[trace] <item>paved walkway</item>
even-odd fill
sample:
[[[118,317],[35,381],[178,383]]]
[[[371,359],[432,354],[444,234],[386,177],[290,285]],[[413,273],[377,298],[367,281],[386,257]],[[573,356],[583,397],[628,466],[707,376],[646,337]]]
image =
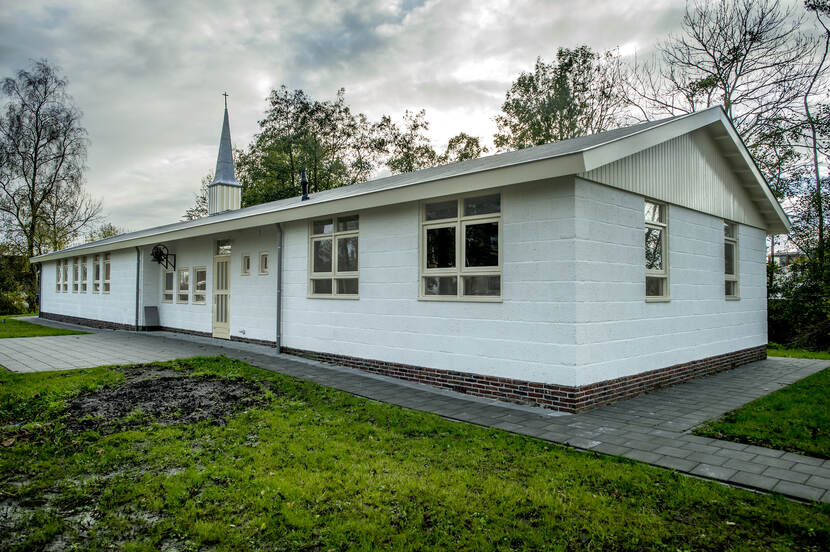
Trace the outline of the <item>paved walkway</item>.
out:
[[[691,435],[690,428],[827,367],[829,362],[805,359],[772,358],[580,414],[566,415],[542,409],[477,398],[342,367],[335,367],[280,354],[271,348],[161,332],[138,333],[118,331],[94,330],[89,335],[0,339],[0,363],[10,369],[25,372],[97,366],[103,364],[150,362],[197,355],[225,354],[265,368],[380,401],[434,413],[453,420],[494,427],[584,449],[625,457],[738,486],[781,493],[790,497],[830,503],[830,461],[759,447]],[[35,320],[53,327],[75,327],[66,324]]]

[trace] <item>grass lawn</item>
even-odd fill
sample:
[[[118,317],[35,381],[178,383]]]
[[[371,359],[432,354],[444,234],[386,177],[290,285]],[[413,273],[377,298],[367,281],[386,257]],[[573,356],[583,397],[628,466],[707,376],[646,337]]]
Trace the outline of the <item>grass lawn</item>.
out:
[[[830,352],[824,351],[819,351],[819,352],[800,349],[789,349],[781,347],[768,346],[767,351],[768,356],[799,358],[812,358],[826,360],[830,360]]]
[[[73,335],[80,334],[84,334],[88,332],[70,330],[53,328],[41,325],[14,319],[17,317],[4,315],[0,317],[0,338],[32,337],[45,336]]]
[[[830,507],[792,502],[778,496],[756,494],[626,460],[577,452],[532,438],[445,420],[437,416],[374,402],[218,357],[160,363],[152,375],[134,369],[98,368],[79,371],[27,374],[0,373],[0,541],[9,550],[65,549],[182,550],[517,550],[827,550],[830,546]]]
[[[751,402],[736,410],[727,413],[720,418],[703,424],[694,430],[695,434],[784,450],[830,459],[830,409],[827,404],[830,399],[830,367],[759,399]]]

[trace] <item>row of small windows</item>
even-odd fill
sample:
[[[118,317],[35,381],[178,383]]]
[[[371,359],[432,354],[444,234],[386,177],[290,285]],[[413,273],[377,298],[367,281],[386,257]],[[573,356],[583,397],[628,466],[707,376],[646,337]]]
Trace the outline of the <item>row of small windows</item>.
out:
[[[645,290],[647,300],[669,300],[668,233],[667,205],[645,200],[645,267],[646,271]],[[724,220],[724,296],[728,299],[738,299],[738,245],[737,226],[733,223]]]
[[[162,301],[168,303],[172,303],[175,296],[175,302],[183,304],[189,303],[196,304],[206,304],[206,296],[207,270],[205,266],[192,268],[192,281],[191,278],[191,269],[183,267],[175,271],[171,270],[166,270],[163,274],[163,280]],[[191,280],[193,285],[191,290]]]
[[[56,293],[68,293],[70,289],[74,293],[87,293],[89,286],[89,277],[90,273],[88,261],[91,257],[92,265],[91,271],[92,277],[91,292],[109,294],[111,287],[110,277],[111,273],[110,253],[91,255],[59,260],[56,264]]]

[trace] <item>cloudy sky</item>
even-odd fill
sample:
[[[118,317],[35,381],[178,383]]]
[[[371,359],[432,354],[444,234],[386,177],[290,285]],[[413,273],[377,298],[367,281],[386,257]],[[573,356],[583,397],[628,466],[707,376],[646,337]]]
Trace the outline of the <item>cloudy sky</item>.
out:
[[[684,4],[679,0],[528,0],[278,1],[148,0],[141,2],[0,0],[0,76],[10,76],[33,59],[45,58],[59,65],[70,81],[69,90],[80,110],[90,139],[87,176],[89,192],[102,199],[106,216],[115,224],[133,230],[179,220],[192,201],[202,176],[214,168],[221,124],[223,90],[228,90],[232,140],[237,147],[246,145],[257,130],[269,90],[282,84],[303,89],[319,100],[332,98],[338,88],[345,87],[348,104],[373,118],[385,113],[398,117],[407,109],[426,109],[435,148],[443,148],[448,138],[460,131],[478,135],[490,144],[495,130],[494,117],[511,82],[539,56],[550,61],[557,47],[587,44],[598,50],[620,47],[623,53],[647,53],[656,41],[678,27]]]

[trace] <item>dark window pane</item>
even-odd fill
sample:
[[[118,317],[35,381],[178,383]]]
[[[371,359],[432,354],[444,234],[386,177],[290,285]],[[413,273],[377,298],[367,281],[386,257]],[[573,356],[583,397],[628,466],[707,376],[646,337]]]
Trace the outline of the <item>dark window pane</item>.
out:
[[[358,239],[355,235],[354,237],[343,238],[337,239],[337,272],[343,272],[358,271]]]
[[[731,297],[737,297],[737,281],[725,281],[725,295]]]
[[[230,255],[232,249],[231,240],[218,240],[217,243],[216,255]]]
[[[464,284],[464,294],[468,296],[500,296],[500,276],[466,276],[463,278]]]
[[[665,295],[665,287],[666,279],[659,277],[646,277],[646,296],[660,297]]]
[[[322,240],[313,241],[313,272],[322,273],[332,272],[332,246],[331,239],[326,239]]]
[[[436,296],[457,295],[457,277],[453,276],[448,277],[424,277],[424,294],[427,296]]]
[[[471,198],[464,199],[464,215],[469,216],[501,212],[500,211],[500,194],[494,194],[492,195],[482,196]]]
[[[321,219],[323,220],[313,221],[313,234],[328,234],[333,232],[333,226],[332,219]]]
[[[724,222],[724,234],[726,238],[735,238],[735,227],[732,223]]]
[[[340,217],[337,218],[337,232],[350,231],[354,231],[359,229],[359,215],[350,215],[352,216]]]
[[[319,279],[317,280],[312,280],[312,294],[332,294],[332,279]]]
[[[358,284],[359,280],[356,278],[351,278],[347,279],[337,279],[337,294],[344,294],[357,295],[358,293]]]
[[[735,275],[735,245],[732,243],[725,243],[725,273],[729,275]]]
[[[443,228],[428,228],[426,231],[426,269],[447,268],[452,268],[456,266],[455,259],[455,237],[456,227],[447,227]]]
[[[663,230],[646,227],[645,232],[645,265],[647,270],[663,270],[664,266],[663,251]]]
[[[489,222],[480,224],[470,224],[466,226],[465,233],[465,267],[493,267],[498,266],[498,222]]]
[[[447,201],[427,204],[425,208],[425,221],[452,218],[457,218],[457,210],[458,204],[457,200]]]
[[[649,222],[664,222],[663,213],[663,207],[662,205],[646,201],[645,204],[645,220]]]

